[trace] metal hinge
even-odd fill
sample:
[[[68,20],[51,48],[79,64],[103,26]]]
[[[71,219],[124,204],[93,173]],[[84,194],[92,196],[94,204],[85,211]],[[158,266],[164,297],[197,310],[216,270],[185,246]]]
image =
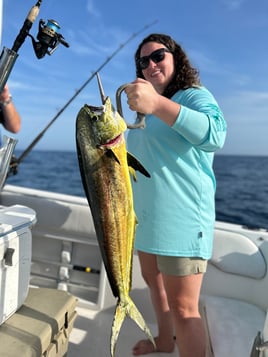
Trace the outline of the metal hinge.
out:
[[[12,266],[13,264],[13,260],[12,262],[13,255],[15,251],[15,249],[11,248],[7,248],[4,254],[4,258],[3,256],[5,262],[3,263],[8,266]]]
[[[251,352],[250,357],[258,357],[260,356],[260,352],[263,352],[264,350],[268,349],[268,341],[263,342],[263,340],[261,336],[261,333],[260,330],[255,338]]]

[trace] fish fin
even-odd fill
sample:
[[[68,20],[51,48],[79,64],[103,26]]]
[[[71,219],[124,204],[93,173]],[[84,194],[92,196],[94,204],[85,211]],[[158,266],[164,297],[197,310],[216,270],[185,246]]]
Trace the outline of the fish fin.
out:
[[[153,344],[156,347],[154,339],[144,319],[136,306],[132,300],[128,295],[124,300],[124,302],[120,300],[118,301],[114,317],[112,328],[111,347],[110,345],[111,351],[111,356],[113,357],[115,352],[115,348],[120,330],[126,316],[129,316],[145,333],[149,339]]]
[[[114,152],[112,151],[114,150],[108,149],[106,150],[106,154],[109,158],[114,159],[115,159],[116,163],[117,161],[119,165],[120,163],[120,162],[118,158]]]
[[[137,180],[136,171],[131,167],[129,167],[129,172],[131,176],[132,176],[134,181],[136,182]]]
[[[133,156],[133,155],[128,152],[127,153],[127,158],[128,166],[130,167],[134,170],[138,171],[143,174],[143,175],[147,177],[151,177],[149,173],[138,160],[138,159]]]

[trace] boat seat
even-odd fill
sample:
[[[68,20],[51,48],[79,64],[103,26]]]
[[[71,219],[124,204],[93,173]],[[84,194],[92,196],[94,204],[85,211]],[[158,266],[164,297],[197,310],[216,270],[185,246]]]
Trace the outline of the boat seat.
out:
[[[231,232],[221,231],[219,229],[214,237],[214,246],[212,256],[209,262],[218,269],[223,272],[256,279],[262,279],[267,274],[267,263],[261,251],[249,238],[242,234]]]
[[[255,305],[238,300],[229,298],[214,296],[202,295],[200,301],[200,311],[206,327],[207,336],[209,343],[209,350],[206,355],[209,357],[214,357],[241,356],[250,357],[255,338],[258,332],[262,332],[265,324],[266,312]]]
[[[69,335],[72,329],[76,314],[75,308],[77,304],[77,299],[67,292],[54,289],[42,288],[29,288],[29,293],[23,305],[7,320],[0,327],[0,356],[11,357],[61,357],[66,355],[68,348]]]

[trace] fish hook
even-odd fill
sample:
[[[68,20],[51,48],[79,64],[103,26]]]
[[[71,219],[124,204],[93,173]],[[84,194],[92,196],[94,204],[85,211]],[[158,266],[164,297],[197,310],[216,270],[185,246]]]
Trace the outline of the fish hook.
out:
[[[145,128],[146,124],[145,123],[145,115],[142,113],[137,112],[137,119],[136,124],[130,124],[126,122],[127,126],[128,129],[132,129],[141,128],[141,129]],[[123,84],[117,89],[116,96],[116,100],[117,110],[118,112],[121,116],[123,118],[122,106],[121,101],[121,95],[123,91],[124,91],[128,84]]]
[[[136,124],[130,124],[126,122],[127,127],[128,129],[145,128],[145,115],[142,113],[137,112],[137,120]],[[128,84],[122,84],[117,90],[116,95],[116,99],[117,111],[121,116],[123,118],[122,106],[121,101],[121,95],[124,90]],[[102,101],[102,105],[103,103],[104,105],[107,98],[107,96],[105,96],[104,91],[99,74],[97,71],[96,74],[101,97]]]
[[[98,72],[96,72],[96,75],[98,83],[100,93],[102,101],[103,106],[104,105],[107,98],[107,96],[105,96],[103,87],[101,81],[100,77]]]

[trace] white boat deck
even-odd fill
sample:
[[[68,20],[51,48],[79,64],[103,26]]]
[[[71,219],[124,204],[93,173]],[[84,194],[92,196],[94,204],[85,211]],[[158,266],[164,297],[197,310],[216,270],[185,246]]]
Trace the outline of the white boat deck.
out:
[[[68,357],[75,357],[79,356],[84,357],[91,356],[106,357],[110,356],[110,334],[114,309],[110,308],[99,312],[94,315],[82,308],[77,308],[78,313],[73,330],[70,337],[69,342]],[[116,346],[115,357],[129,357],[133,356],[132,349],[136,342],[142,339],[146,339],[145,335],[133,321],[127,318],[123,324]],[[157,356],[168,357],[174,357],[179,355],[176,350],[172,353],[158,353]],[[156,334],[156,326],[153,324],[147,324],[151,330],[152,334]],[[148,357],[155,356],[155,352],[151,354],[147,354]]]
[[[69,339],[68,357],[110,357],[110,336],[116,301],[111,292],[102,263],[89,208],[85,199],[77,197],[36,190],[15,187],[6,185],[1,195],[0,205],[7,206],[18,204],[30,207],[37,213],[37,221],[32,230],[32,253],[31,284],[35,286],[65,289],[80,299],[77,308],[78,315],[74,322],[74,326]],[[268,286],[268,232],[263,230],[252,230],[231,224],[216,222],[213,256],[209,263],[202,290],[203,303],[201,307],[211,346],[207,357],[249,357],[255,337],[260,330],[264,340],[268,340],[268,300],[267,296]],[[148,291],[141,276],[137,255],[134,253],[132,287],[131,296],[151,330],[153,336],[157,334],[154,315]],[[148,338],[132,320],[127,318],[122,326],[116,346],[115,357],[132,357],[132,348],[138,340]],[[76,264],[84,266],[88,264],[100,270],[100,274],[89,274],[71,268]],[[178,356],[176,349],[172,354],[158,353],[159,357]],[[268,357],[268,349],[258,356]],[[149,357],[157,354],[151,353]]]

